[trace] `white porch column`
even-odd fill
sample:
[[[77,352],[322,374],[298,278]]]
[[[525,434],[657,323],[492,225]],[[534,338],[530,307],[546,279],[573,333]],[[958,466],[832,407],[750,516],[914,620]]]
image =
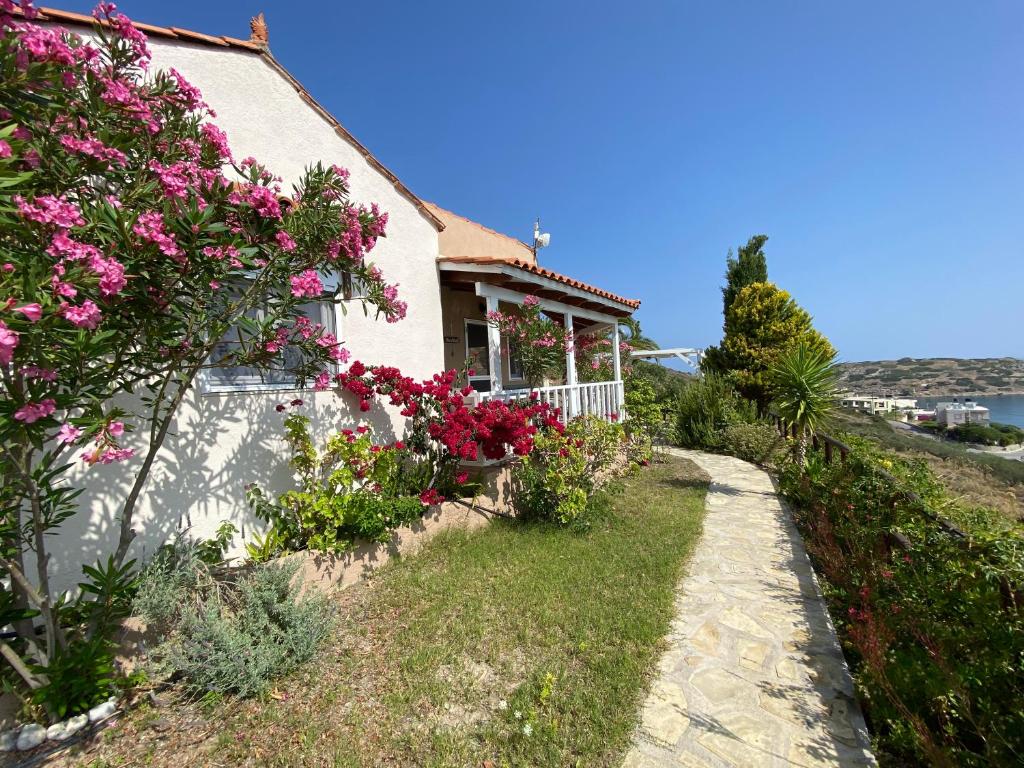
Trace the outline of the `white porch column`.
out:
[[[567,334],[572,334],[571,341],[571,347],[566,350],[566,384],[570,386],[568,402],[570,412],[565,414],[566,418],[570,418],[580,413],[579,391],[576,387],[577,383],[577,375],[575,355],[575,341],[573,329],[574,317],[571,312],[565,312],[563,316]]]
[[[622,381],[620,354],[620,330],[617,320],[612,327],[612,341],[613,377],[615,382],[616,398],[616,408],[619,410],[620,420],[624,418],[624,389]]]
[[[488,323],[488,352],[490,372],[490,389],[492,393],[502,392],[502,364],[500,331],[495,325]],[[499,301],[497,297],[488,295],[486,299],[486,309],[488,317],[493,312],[499,311]]]

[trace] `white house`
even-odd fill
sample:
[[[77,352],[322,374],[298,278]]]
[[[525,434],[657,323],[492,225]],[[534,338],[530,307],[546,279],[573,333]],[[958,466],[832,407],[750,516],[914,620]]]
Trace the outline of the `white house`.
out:
[[[842,407],[849,408],[872,414],[881,414],[896,411],[910,410],[916,408],[917,403],[916,399],[906,398],[878,397],[866,395],[844,394],[840,402]]]
[[[390,216],[386,235],[370,254],[391,282],[398,282],[409,311],[405,320],[393,325],[367,318],[360,309],[345,314],[345,301],[322,304],[320,314],[357,359],[367,364],[395,364],[406,374],[420,379],[456,365],[485,347],[489,367],[482,397],[504,397],[517,385],[515,365],[494,329],[480,325],[486,311],[504,302],[519,303],[530,292],[541,297],[544,307],[580,333],[609,327],[633,312],[639,304],[538,267],[530,247],[421,201],[307,92],[270,54],[263,17],[256,18],[250,40],[212,36],[181,29],[137,24],[149,37],[153,70],[174,68],[198,88],[214,110],[236,157],[255,156],[291,187],[308,165],[319,160],[349,168],[352,198],[359,202],[375,202]],[[240,531],[233,554],[239,554],[255,523],[244,502],[243,485],[256,481],[271,491],[282,491],[292,484],[276,405],[297,396],[292,385],[213,373],[197,386],[181,408],[178,420],[146,487],[135,520],[134,556],[144,556],[185,527],[196,537],[210,537],[222,521],[232,521]],[[69,587],[80,579],[80,566],[116,548],[119,503],[132,479],[133,462],[89,469],[82,504],[94,511],[68,519],[53,549],[53,584]],[[376,432],[390,439],[402,433],[401,419],[391,410],[359,414],[351,402],[331,392],[301,392],[318,439],[367,415]],[[577,386],[571,364],[567,383],[542,393],[571,413],[586,410],[606,414],[621,409],[621,382]],[[81,34],[91,34],[92,17],[46,8],[38,21],[61,24]]]
[[[990,413],[988,408],[980,405],[968,399],[961,402],[955,399],[951,402],[941,402],[936,404],[935,409],[936,420],[939,425],[950,427],[965,424],[978,424],[987,425],[990,421]]]

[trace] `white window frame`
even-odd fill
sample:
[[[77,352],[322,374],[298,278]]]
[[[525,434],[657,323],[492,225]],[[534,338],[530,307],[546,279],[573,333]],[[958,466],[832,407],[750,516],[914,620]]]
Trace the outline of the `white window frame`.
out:
[[[293,382],[262,382],[250,381],[231,383],[216,379],[212,368],[205,367],[199,372],[198,381],[202,394],[211,394],[298,391],[303,391]],[[332,298],[325,298],[318,302],[321,308],[321,318],[313,321],[323,323],[326,332],[333,334],[341,342],[341,316],[338,297]],[[324,285],[325,295],[337,293],[338,279],[336,275],[320,275]],[[339,365],[332,362],[326,368],[333,373],[338,371]]]
[[[514,356],[511,347],[510,339],[506,337],[502,339],[505,356],[508,362],[509,382],[524,382],[525,380],[521,360]]]

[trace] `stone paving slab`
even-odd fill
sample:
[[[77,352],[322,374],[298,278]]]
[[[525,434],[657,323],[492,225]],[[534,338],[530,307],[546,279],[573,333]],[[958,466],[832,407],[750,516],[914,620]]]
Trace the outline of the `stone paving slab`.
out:
[[[735,458],[688,451],[671,451],[700,465],[713,479],[706,498],[704,532],[676,597],[676,615],[668,638],[670,646],[660,662],[659,671],[643,709],[642,720],[622,768],[710,768],[806,766],[875,766],[865,723],[855,700],[852,681],[801,538],[766,472]]]

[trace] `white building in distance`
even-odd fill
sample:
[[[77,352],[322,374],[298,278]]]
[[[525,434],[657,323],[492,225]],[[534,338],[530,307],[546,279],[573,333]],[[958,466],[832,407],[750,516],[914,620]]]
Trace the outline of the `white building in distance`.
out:
[[[990,421],[990,413],[988,408],[980,405],[971,400],[958,401],[955,399],[951,402],[941,402],[936,404],[935,410],[937,423],[942,426],[951,427],[963,424],[979,424],[988,425]]]

